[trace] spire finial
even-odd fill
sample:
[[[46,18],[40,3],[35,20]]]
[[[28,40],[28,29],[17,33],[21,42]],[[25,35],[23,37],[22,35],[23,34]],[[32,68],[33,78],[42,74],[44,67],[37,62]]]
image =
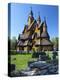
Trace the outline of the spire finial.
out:
[[[46,21],[46,17],[44,17],[44,26],[48,27],[47,26]]]
[[[39,11],[38,14],[38,19],[36,19],[40,22],[41,22],[40,13]]]
[[[33,16],[32,7],[30,7],[30,15]]]

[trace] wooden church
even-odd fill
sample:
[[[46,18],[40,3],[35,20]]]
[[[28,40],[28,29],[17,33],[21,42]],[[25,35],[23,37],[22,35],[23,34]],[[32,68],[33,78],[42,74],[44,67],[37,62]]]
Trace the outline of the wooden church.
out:
[[[41,22],[41,19],[39,15],[38,16],[37,20],[35,20],[33,16],[33,13],[32,8],[31,10],[28,17],[28,21],[27,25],[24,26],[24,30],[23,30],[22,34],[19,34],[17,44],[17,50],[20,51],[26,51],[24,52],[35,51],[37,52],[42,51],[52,51],[53,49],[53,45],[51,41],[50,42],[50,37],[47,30],[47,25],[46,20],[45,18],[43,22]]]

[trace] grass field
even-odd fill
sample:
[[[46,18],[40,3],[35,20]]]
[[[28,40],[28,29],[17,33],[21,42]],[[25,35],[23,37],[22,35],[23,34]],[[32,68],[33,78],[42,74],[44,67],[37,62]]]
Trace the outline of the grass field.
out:
[[[27,65],[28,61],[36,59],[31,57],[33,56],[31,54],[27,54],[23,55],[25,54],[20,55],[22,54],[18,54],[16,55],[11,55],[11,64],[15,64],[16,66],[16,70],[19,70],[27,68],[28,63]]]
[[[32,58],[32,54],[16,54],[12,55],[11,53],[11,64],[15,64],[16,68],[16,70],[26,69],[28,65],[28,62],[34,60],[38,59],[36,58]],[[46,55],[48,55],[48,57],[52,60],[53,59],[52,56],[53,56],[52,51],[48,51],[47,53],[46,51]],[[57,58],[58,60],[58,55]],[[14,53],[15,53],[15,52],[14,51]]]

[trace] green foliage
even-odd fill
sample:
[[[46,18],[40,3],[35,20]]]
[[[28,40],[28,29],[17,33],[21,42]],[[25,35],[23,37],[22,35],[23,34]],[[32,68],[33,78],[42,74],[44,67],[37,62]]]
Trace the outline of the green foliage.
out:
[[[53,56],[52,51],[46,51],[46,57],[47,55],[49,61],[49,59],[52,60],[53,58]]]
[[[58,37],[54,37],[56,38],[52,38],[51,40],[53,44],[57,51],[58,51],[58,47],[59,41]]]
[[[10,41],[10,46],[11,50],[16,50],[17,42],[16,38],[14,36]]]
[[[11,64],[15,64],[16,66],[16,70],[19,70],[26,69],[29,61],[34,60],[36,59],[34,58],[32,58],[32,54],[24,54],[26,55],[22,54],[23,55],[19,54],[17,55],[11,55]]]
[[[35,52],[33,52],[32,57],[33,58],[38,58],[39,57],[39,53]]]
[[[45,55],[45,52],[33,52],[32,57],[33,58],[39,58],[39,55]]]
[[[49,60],[58,59],[58,52],[56,51],[57,52],[51,51],[46,51],[46,56],[49,56],[47,57],[51,59]]]
[[[32,48],[33,54],[35,52],[35,48]]]
[[[20,53],[13,50],[12,51],[11,49],[10,54],[13,55],[19,54]]]

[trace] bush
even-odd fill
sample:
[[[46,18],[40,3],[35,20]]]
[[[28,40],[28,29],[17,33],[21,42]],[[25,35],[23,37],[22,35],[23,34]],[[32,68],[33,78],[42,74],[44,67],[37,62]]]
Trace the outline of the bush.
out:
[[[58,54],[58,52],[54,52],[52,53],[53,55],[53,59],[56,59],[56,57]]]
[[[39,58],[39,55],[44,56],[42,55],[46,55],[46,53],[44,52],[35,52],[32,54],[32,58]]]

